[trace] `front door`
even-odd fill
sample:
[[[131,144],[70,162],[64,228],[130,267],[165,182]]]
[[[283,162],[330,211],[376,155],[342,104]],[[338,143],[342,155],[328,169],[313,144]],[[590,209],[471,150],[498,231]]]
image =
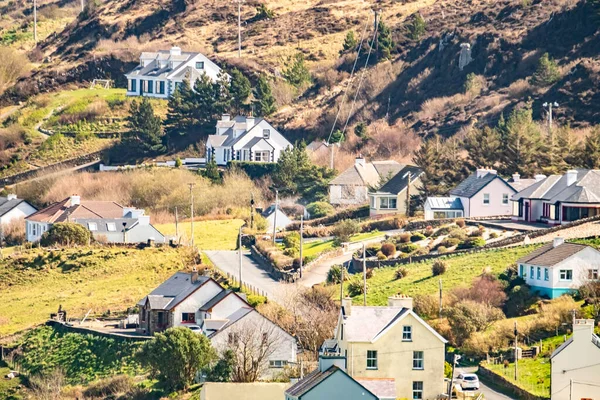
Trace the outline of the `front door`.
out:
[[[529,221],[530,219],[530,204],[531,203],[527,202],[525,204],[525,215],[524,219],[525,221]]]

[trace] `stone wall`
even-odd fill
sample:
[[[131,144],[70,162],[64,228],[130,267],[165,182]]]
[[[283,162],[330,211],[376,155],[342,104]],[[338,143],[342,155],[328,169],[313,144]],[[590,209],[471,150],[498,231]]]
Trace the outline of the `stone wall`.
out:
[[[267,272],[272,278],[279,281],[292,282],[296,281],[298,278],[298,273],[294,272],[282,271],[273,266],[271,262],[258,251],[255,246],[251,246],[250,249],[252,258],[256,262],[258,267],[263,270]]]
[[[516,398],[526,400],[550,400],[550,397],[542,397],[536,396],[530,393],[510,382],[503,377],[480,365],[478,372],[479,377],[489,381],[495,385],[500,386],[506,389]]]
[[[52,320],[48,320],[46,325],[53,327],[56,331],[83,334],[88,334],[120,340],[129,341],[145,341],[153,338],[150,336],[130,335],[122,333],[115,333],[100,331],[88,328],[75,326],[66,324],[58,321]]]

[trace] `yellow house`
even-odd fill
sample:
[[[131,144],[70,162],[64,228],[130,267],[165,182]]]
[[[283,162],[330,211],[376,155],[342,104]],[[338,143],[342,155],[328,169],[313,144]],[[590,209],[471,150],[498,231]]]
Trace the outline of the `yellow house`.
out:
[[[352,299],[343,299],[342,306],[334,340],[326,342],[324,352],[338,353],[346,358],[346,370],[350,376],[358,380],[365,379],[394,379],[396,386],[396,397],[410,399],[435,399],[446,390],[444,380],[445,345],[447,341],[416,314],[412,308],[412,298],[401,296],[396,296],[388,298],[388,307],[374,307],[352,306]]]

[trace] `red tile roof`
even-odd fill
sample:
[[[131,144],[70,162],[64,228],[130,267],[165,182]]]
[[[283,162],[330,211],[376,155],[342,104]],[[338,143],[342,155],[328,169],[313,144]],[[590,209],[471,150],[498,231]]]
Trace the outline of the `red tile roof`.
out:
[[[62,222],[66,221],[70,218],[119,218],[123,216],[123,206],[115,202],[109,201],[88,201],[82,200],[80,204],[72,205],[69,197],[42,209],[26,218],[27,220],[31,221],[51,223]]]

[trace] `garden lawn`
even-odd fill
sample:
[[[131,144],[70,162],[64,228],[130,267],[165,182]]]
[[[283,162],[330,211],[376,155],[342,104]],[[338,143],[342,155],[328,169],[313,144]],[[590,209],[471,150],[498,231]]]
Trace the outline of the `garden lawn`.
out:
[[[22,383],[21,379],[18,377],[9,381],[6,376],[11,370],[4,362],[0,361],[0,399],[10,399],[15,400],[23,398],[17,393],[19,392],[18,388]]]
[[[303,256],[310,257],[315,257],[319,255],[325,251],[333,249],[334,245],[334,240],[328,240],[324,241],[312,241],[304,244],[303,249]],[[374,231],[363,233],[361,233],[351,236],[351,243],[352,243],[384,236],[384,233],[374,230]]]
[[[24,253],[0,260],[0,337],[43,323],[61,304],[70,317],[82,317],[90,308],[95,315],[108,311],[122,311],[134,306],[138,301],[175,272],[184,268],[187,263],[189,253],[185,248],[176,249],[166,247],[142,249],[94,248],[53,250],[31,250]]]
[[[231,219],[227,220],[216,220],[194,221],[194,245],[201,250],[236,250],[237,244],[239,229],[245,222],[240,219]],[[154,226],[161,232],[166,235],[175,235],[176,231],[174,222],[171,224],[159,224]],[[179,223],[179,231],[184,239],[190,237],[191,229],[191,223],[188,221]]]
[[[387,298],[398,293],[414,296],[414,295],[435,294],[439,293],[439,280],[442,279],[444,292],[460,286],[467,286],[488,267],[494,275],[498,275],[522,256],[534,250],[537,246],[523,246],[493,250],[470,254],[443,257],[435,259],[445,261],[448,265],[448,269],[445,274],[433,277],[431,269],[432,265],[435,260],[401,265],[408,269],[408,276],[402,279],[394,280],[395,266],[375,269],[372,279],[368,279],[368,288],[367,301],[369,305],[387,305]],[[362,298],[362,294],[355,298]]]
[[[534,359],[528,358],[519,360],[518,365],[518,380],[514,380],[514,363],[510,363],[506,369],[503,364],[492,364],[486,365],[486,367],[516,385],[537,396],[548,398],[550,397],[550,386],[551,366],[549,358],[543,357],[538,357]]]

